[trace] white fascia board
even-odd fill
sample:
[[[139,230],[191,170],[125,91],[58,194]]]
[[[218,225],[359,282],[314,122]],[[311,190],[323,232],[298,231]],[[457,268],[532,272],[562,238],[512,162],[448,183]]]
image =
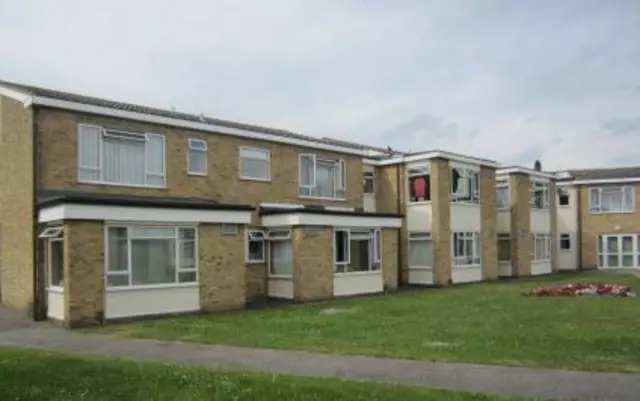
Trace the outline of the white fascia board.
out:
[[[375,165],[384,166],[402,163],[407,163],[425,161],[436,158],[443,158],[448,160],[466,164],[482,166],[494,168],[497,168],[501,165],[498,163],[472,157],[454,154],[442,151],[433,151],[409,156],[402,156],[378,161],[374,161]]]
[[[640,183],[640,177],[638,178],[630,178],[608,179],[597,179],[577,180],[571,181],[572,184],[577,185],[587,185],[610,184],[617,184],[636,183]]]
[[[510,168],[505,168],[497,170],[496,173],[498,175],[503,175],[516,174],[516,173],[528,175],[533,178],[544,179],[548,181],[552,180],[556,178],[555,174],[542,172],[535,170],[529,169],[522,167],[508,167]]]
[[[160,208],[154,207],[141,207],[71,204],[63,204],[44,208],[39,211],[38,222],[43,223],[62,220],[89,220],[133,222],[142,222],[191,223],[217,223],[250,224],[252,211],[224,210],[194,209]]]
[[[306,140],[297,138],[291,138],[277,135],[227,127],[204,123],[187,121],[168,117],[164,117],[99,106],[42,97],[33,97],[33,104],[49,107],[76,111],[86,113],[132,120],[196,130],[253,139],[261,141],[267,141],[287,144],[345,154],[355,155],[364,157],[369,156],[369,152],[362,149],[356,149]]]
[[[267,227],[300,226],[321,226],[344,227],[384,228],[401,228],[403,219],[399,217],[387,217],[367,216],[345,215],[317,214],[300,213],[295,213],[268,215],[262,217],[262,226]]]
[[[27,108],[32,102],[32,98],[29,94],[5,87],[0,86],[0,94],[7,97],[20,102]]]

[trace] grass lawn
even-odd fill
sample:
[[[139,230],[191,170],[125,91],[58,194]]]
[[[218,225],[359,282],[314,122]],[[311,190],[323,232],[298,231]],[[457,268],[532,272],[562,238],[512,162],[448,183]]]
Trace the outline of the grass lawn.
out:
[[[640,291],[640,279],[632,276],[598,276],[564,275],[525,280],[482,284],[438,290],[408,292],[385,296],[326,302],[310,305],[248,311],[234,314],[176,318],[122,325],[105,326],[97,332],[131,337],[256,347],[304,350],[325,353],[353,354],[397,358],[562,368],[578,370],[640,372],[640,298],[615,299],[581,298],[542,298],[522,296],[522,292],[542,284],[583,281],[629,284],[636,292]],[[333,314],[322,313],[328,308],[338,308],[343,313]]]
[[[430,400],[451,401],[480,401],[517,400],[514,398],[503,398],[483,395],[368,383],[351,382],[332,379],[313,379],[300,377],[234,373],[164,364],[141,363],[125,360],[112,360],[93,358],[83,358],[39,351],[0,348],[0,392],[3,400],[40,401],[109,401],[113,400],[140,401],[198,401],[211,400],[258,401],[309,400],[318,401],[357,400],[380,401],[385,400],[426,401]]]

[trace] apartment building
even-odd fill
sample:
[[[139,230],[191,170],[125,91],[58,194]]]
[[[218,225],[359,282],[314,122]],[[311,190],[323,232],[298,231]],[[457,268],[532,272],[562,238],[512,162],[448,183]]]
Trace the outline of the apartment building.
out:
[[[588,253],[572,253],[563,247],[567,230],[582,248],[581,209],[556,206],[556,180],[577,199],[582,178],[515,167],[502,167],[495,161],[437,150],[415,153],[402,153],[329,138],[316,138],[287,131],[142,106],[0,81],[0,156],[3,161],[0,197],[0,299],[3,304],[32,314],[35,319],[51,319],[71,328],[142,316],[238,309],[274,297],[299,302],[393,291],[400,285],[445,285],[552,272],[590,261]],[[606,245],[615,231],[605,230],[597,238]],[[627,237],[618,237],[621,253]]]

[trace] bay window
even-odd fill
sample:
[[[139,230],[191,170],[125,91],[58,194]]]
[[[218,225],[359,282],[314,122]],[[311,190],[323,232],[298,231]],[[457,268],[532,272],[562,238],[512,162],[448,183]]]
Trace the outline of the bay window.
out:
[[[532,248],[531,253],[533,262],[547,262],[551,260],[551,235],[548,233],[535,233],[531,235],[532,239]]]
[[[613,186],[611,187],[597,187],[589,188],[589,209],[590,213],[616,213],[633,212],[635,209],[634,203],[635,199],[633,186]]]
[[[346,193],[346,162],[342,159],[337,160],[319,157],[314,154],[299,154],[299,195],[302,197],[319,198],[340,199],[345,199]]]
[[[549,184],[545,182],[541,182],[533,181],[531,184],[531,207],[535,209],[549,209],[550,201]]]
[[[82,183],[91,183],[164,188],[166,184],[165,179],[165,139],[163,135],[148,133],[135,133],[103,128],[99,126],[78,124],[78,152],[77,156],[78,166],[78,181]]]
[[[479,267],[481,264],[481,256],[480,237],[478,232],[454,232],[452,235],[452,263],[454,267]]]
[[[467,203],[478,204],[480,203],[479,190],[479,174],[477,170],[466,168],[451,167],[451,201],[458,203]]]
[[[106,253],[106,281],[107,287],[118,287],[179,284],[188,283],[197,283],[197,227],[135,226],[107,226]]]
[[[381,232],[379,229],[354,229],[342,228],[334,230],[334,244],[333,248],[334,258],[334,273],[372,272],[381,270],[382,245]]]

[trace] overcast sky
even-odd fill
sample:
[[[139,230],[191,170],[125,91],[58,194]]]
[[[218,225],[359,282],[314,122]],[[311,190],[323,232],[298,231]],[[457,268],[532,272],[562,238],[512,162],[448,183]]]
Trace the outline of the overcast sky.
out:
[[[436,148],[530,166],[539,157],[545,169],[583,168],[616,165],[640,164],[640,0],[441,0],[244,0],[174,1],[60,0],[56,1],[0,0],[0,78],[104,97],[196,113],[288,129],[310,135],[327,136],[414,151]]]

